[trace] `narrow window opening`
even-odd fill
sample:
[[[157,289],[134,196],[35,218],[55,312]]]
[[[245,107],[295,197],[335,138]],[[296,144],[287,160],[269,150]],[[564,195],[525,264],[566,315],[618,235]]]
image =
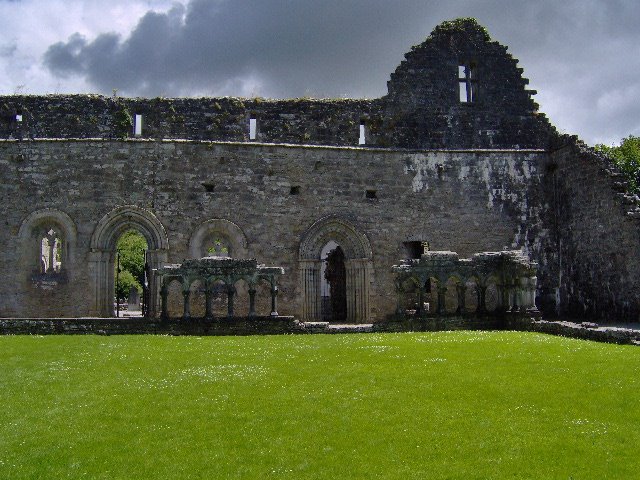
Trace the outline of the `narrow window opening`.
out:
[[[21,122],[23,121],[23,117],[22,114],[16,114],[15,118],[16,120],[16,122]]]
[[[254,140],[256,139],[257,129],[257,120],[254,118],[250,118],[249,123],[249,138],[250,140]]]
[[[211,183],[203,183],[202,185],[207,193],[211,193],[214,192],[215,184]]]
[[[377,199],[377,191],[372,189],[369,189],[367,190],[365,195],[367,199]]]
[[[43,274],[59,273],[62,268],[62,240],[59,233],[55,229],[51,228],[41,237],[40,262],[40,269]]]
[[[366,144],[366,134],[365,125],[361,123],[359,127],[359,145],[363,145]]]
[[[134,121],[134,135],[137,136],[141,136],[142,134],[142,115],[140,114],[135,114]]]
[[[458,69],[459,91],[459,98],[461,103],[472,103],[476,101],[477,93],[476,70],[476,66],[470,63],[469,64],[459,65]]]
[[[299,195],[300,193],[300,186],[291,186],[290,191],[290,195]]]

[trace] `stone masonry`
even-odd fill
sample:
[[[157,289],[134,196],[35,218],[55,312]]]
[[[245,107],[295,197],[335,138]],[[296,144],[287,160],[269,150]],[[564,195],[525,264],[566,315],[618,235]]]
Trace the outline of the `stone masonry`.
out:
[[[279,100],[226,98],[130,99],[94,95],[0,96],[0,242],[0,317],[46,317],[111,316],[113,312],[113,265],[116,240],[131,227],[144,235],[149,246],[147,257],[151,270],[205,256],[210,238],[223,238],[235,258],[255,258],[265,264],[285,267],[278,293],[279,313],[305,320],[318,320],[322,248],[333,240],[345,251],[348,322],[381,322],[397,308],[392,265],[413,257],[416,243],[428,243],[433,250],[456,251],[462,259],[484,251],[518,250],[538,264],[536,298],[543,313],[637,321],[640,313],[640,209],[637,198],[626,195],[624,181],[609,159],[600,157],[573,137],[559,135],[538,110],[518,63],[473,20],[461,19],[439,25],[424,43],[412,48],[390,79],[386,97],[369,100]],[[269,315],[270,293],[257,291],[257,315]],[[160,315],[160,284],[151,278],[152,313]],[[45,245],[53,253],[43,258]]]

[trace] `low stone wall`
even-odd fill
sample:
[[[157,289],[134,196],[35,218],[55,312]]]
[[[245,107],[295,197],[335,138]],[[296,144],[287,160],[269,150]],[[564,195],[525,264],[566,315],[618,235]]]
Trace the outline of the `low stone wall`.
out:
[[[499,330],[503,328],[504,324],[504,320],[499,317],[487,315],[446,315],[444,316],[427,316],[423,317],[401,316],[391,316],[386,321],[373,324],[373,331],[380,332],[414,332],[456,330]]]
[[[0,334],[9,335],[87,334],[109,335],[128,334],[187,335],[247,335],[258,334],[262,335],[279,334],[306,333],[303,325],[291,316],[266,317],[262,316],[250,319],[243,317],[226,318],[207,321],[200,319],[193,319],[189,321],[176,320],[172,319],[167,321],[145,319],[140,317],[124,318],[67,318],[45,319],[22,319],[10,318],[0,319]]]
[[[221,319],[207,321],[203,319],[159,321],[139,317],[123,318],[78,318],[32,319],[0,318],[0,335],[81,335],[85,334],[108,335],[134,334],[214,336],[233,335],[322,334],[380,332],[392,333],[461,330],[509,330],[535,332],[608,343],[640,345],[640,329],[603,326],[591,323],[575,323],[567,321],[550,321],[529,317],[509,316],[502,318],[491,316],[462,316],[453,315],[441,317],[391,317],[384,322],[362,325],[338,325],[325,322],[300,322],[291,316],[266,317]]]
[[[532,318],[511,318],[506,323],[505,328],[511,330],[543,333],[579,339],[618,344],[627,344],[640,345],[640,330],[603,326],[597,324],[585,322],[581,323],[576,323],[568,321],[551,321]]]

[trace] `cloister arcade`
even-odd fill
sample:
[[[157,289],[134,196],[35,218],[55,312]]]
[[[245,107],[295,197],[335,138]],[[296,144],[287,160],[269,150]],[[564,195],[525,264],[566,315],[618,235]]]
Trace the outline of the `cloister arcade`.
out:
[[[537,264],[531,261],[519,251],[486,252],[478,253],[467,259],[459,259],[458,253],[446,251],[426,251],[419,259],[405,260],[401,264],[393,266],[397,296],[396,314],[423,316],[430,314],[443,315],[450,313],[460,315],[471,313],[480,314],[495,314],[507,312],[523,312],[535,309],[536,272]],[[491,289],[496,292],[493,308],[488,308],[488,293]],[[433,293],[433,300],[427,301],[427,295]],[[470,303],[474,303],[473,312],[468,308]],[[448,304],[452,299],[455,304],[448,308]],[[469,302],[470,293],[473,301]],[[469,292],[471,286],[473,292]]]
[[[236,284],[242,281],[248,286],[249,305],[248,310],[248,317],[252,318],[258,316],[256,312],[256,298],[257,288],[260,283],[265,282],[269,285],[271,297],[271,307],[270,316],[278,316],[277,305],[277,299],[278,289],[277,280],[280,275],[284,274],[284,269],[277,267],[268,267],[258,264],[255,259],[248,260],[219,256],[212,256],[199,259],[186,260],[181,264],[168,265],[155,270],[161,286],[160,290],[161,304],[161,318],[166,319],[170,317],[169,293],[171,284],[176,281],[180,285],[183,298],[182,319],[187,320],[192,318],[191,307],[191,298],[194,292],[193,284],[199,284],[199,288],[204,290],[205,296],[205,304],[204,319],[214,319],[213,299],[215,294],[219,291],[218,286],[222,286],[227,298],[227,308],[226,317],[230,318],[235,316],[234,303],[237,291]]]

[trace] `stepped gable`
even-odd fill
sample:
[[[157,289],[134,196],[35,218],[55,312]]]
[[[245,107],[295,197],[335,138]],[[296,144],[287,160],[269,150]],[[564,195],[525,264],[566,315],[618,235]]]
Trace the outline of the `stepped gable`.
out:
[[[526,88],[529,81],[522,76],[523,69],[518,67],[518,61],[506,52],[508,48],[492,40],[486,30],[473,19],[459,19],[441,23],[422,44],[415,46],[405,55],[405,59],[391,76],[386,99],[385,131],[390,132],[389,143],[403,147],[432,148],[546,148],[551,128],[543,114],[538,113],[538,106],[531,97],[537,92]]]

